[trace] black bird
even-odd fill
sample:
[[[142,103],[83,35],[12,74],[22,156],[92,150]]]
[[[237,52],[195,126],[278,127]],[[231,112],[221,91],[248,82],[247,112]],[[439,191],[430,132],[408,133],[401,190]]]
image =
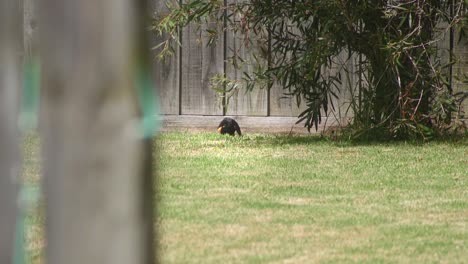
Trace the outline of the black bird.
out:
[[[241,130],[238,124],[234,119],[230,118],[224,118],[219,125],[217,131],[222,134],[226,134],[226,133],[232,136],[234,136],[236,131],[240,137],[242,135]]]

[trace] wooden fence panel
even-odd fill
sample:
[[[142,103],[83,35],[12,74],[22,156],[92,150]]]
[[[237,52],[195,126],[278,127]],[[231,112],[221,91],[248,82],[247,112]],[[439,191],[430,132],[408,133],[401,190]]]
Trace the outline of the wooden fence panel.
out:
[[[468,78],[468,38],[466,35],[460,39],[460,32],[455,30],[454,38],[453,51],[456,61],[455,65],[454,63],[452,74],[453,88],[454,92],[468,92],[468,80],[465,78]],[[463,102],[462,106],[466,116],[468,114],[468,98]]]
[[[180,72],[180,48],[176,46],[175,53],[171,56],[162,61],[153,57],[153,64],[155,85],[161,99],[160,104],[161,112],[165,114],[174,114],[176,115],[180,113]],[[163,16],[168,13],[168,10],[164,0],[152,0],[151,3],[152,10],[154,10],[156,16]],[[154,46],[160,43],[166,38],[166,34],[161,36],[157,36],[152,39],[152,42]],[[153,55],[155,56],[161,49],[156,49]]]
[[[219,95],[211,88],[211,78],[217,74],[224,75],[224,37],[221,33],[216,43],[208,45],[209,38],[204,30],[209,29],[217,30],[221,27],[215,22],[209,22],[201,25],[201,31],[198,25],[192,23],[182,30],[182,55],[181,79],[182,85],[180,94],[182,105],[181,114],[198,115],[223,115],[223,110]]]
[[[445,30],[448,26],[448,22],[441,22],[436,26],[435,33],[434,31],[435,36],[438,40],[435,45],[437,49],[437,56],[435,60],[439,60],[440,61],[441,65],[446,65],[450,63],[451,41],[451,35],[450,31]],[[442,68],[442,72],[448,76],[449,76],[451,68],[447,67],[443,69]]]
[[[298,107],[296,98],[285,94],[289,91],[283,89],[283,87],[279,84],[274,84],[270,91],[270,116],[297,116],[306,109],[306,107],[303,101]]]
[[[352,117],[351,110],[351,105],[354,99],[352,95],[353,95],[353,91],[356,85],[356,81],[358,77],[355,71],[355,62],[354,57],[350,57],[348,51],[344,50],[334,59],[335,61],[334,65],[332,65],[331,74],[339,74],[341,79],[341,83],[335,91],[339,98],[334,98],[332,95],[333,108],[330,104],[328,117],[338,120],[339,123],[344,125],[348,118]]]
[[[227,61],[226,66],[226,75],[229,79],[240,80],[245,72],[250,74],[253,72],[254,62],[253,54],[258,53],[258,47],[256,43],[252,43],[247,49],[244,44],[245,39],[240,32],[235,32],[229,29],[226,33],[226,57]],[[245,89],[245,87],[241,87],[229,98],[227,106],[227,115],[261,116],[266,116],[268,113],[268,94],[266,89],[256,89],[250,92]],[[231,61],[236,59],[238,56],[247,62],[243,63],[237,60],[239,67],[235,67]],[[236,3],[241,1],[235,0],[228,0],[226,4]]]
[[[286,94],[290,92],[280,84],[274,83],[270,91],[270,98],[269,96],[270,104],[270,116],[297,116],[307,108],[301,97],[301,102],[298,106],[298,102],[296,97],[287,95]],[[294,34],[301,35],[300,31],[297,27],[292,21],[287,22],[288,31],[292,31]],[[282,30],[281,28],[276,30]]]
[[[170,66],[159,65],[156,75],[160,81],[156,84],[161,88],[162,108],[163,114],[202,115],[227,115],[296,117],[307,108],[303,100],[299,108],[296,103],[296,98],[286,95],[287,91],[279,84],[275,83],[269,91],[256,88],[251,93],[241,89],[229,99],[223,112],[221,96],[211,89],[211,78],[216,74],[225,75],[231,79],[237,80],[241,78],[244,70],[252,73],[252,66],[248,65],[238,68],[233,67],[229,61],[232,56],[237,55],[249,59],[250,55],[257,51],[255,46],[247,49],[242,45],[243,38],[240,34],[228,30],[225,34],[221,34],[216,44],[212,46],[207,46],[208,39],[202,29],[220,27],[213,22],[201,25],[202,32],[198,30],[199,25],[192,24],[182,30],[182,46],[181,53],[176,53],[175,57],[171,59]],[[347,52],[344,52],[336,58],[341,62],[331,68],[330,74],[340,70],[343,83],[340,88],[339,99],[333,101],[335,105],[335,111],[329,114],[329,117],[336,117],[342,121],[349,119],[352,115],[352,97],[359,99],[359,77],[357,73],[358,54],[349,60]],[[457,54],[463,55],[463,49],[466,49],[467,43],[457,44],[457,35],[452,39],[448,33],[436,44],[439,49],[439,57],[442,64],[449,63],[450,49],[454,44],[455,49],[461,50]],[[458,72],[465,70],[460,61],[452,70],[454,75]],[[162,8],[164,0],[154,0],[156,8]],[[346,63],[347,71],[339,67],[340,63]],[[462,85],[452,78],[455,88]],[[244,0],[226,0],[227,4]],[[441,24],[438,28],[442,28],[448,25]],[[450,72],[450,67],[445,70]],[[358,104],[359,100],[353,102]]]

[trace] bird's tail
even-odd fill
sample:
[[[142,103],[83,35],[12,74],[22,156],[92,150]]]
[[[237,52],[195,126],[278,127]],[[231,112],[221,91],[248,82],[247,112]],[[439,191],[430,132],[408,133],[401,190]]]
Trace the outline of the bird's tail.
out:
[[[239,136],[241,136],[242,135],[241,130],[238,124],[235,124],[235,129]]]

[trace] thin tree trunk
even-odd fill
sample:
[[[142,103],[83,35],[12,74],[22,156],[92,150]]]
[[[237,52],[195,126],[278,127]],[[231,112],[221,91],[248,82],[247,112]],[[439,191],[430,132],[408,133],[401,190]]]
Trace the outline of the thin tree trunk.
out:
[[[12,263],[13,259],[16,211],[17,207],[16,201],[17,197],[20,166],[19,151],[18,141],[19,137],[17,124],[18,120],[19,93],[21,85],[21,71],[22,65],[21,61],[22,49],[22,9],[21,1],[5,0],[0,0],[0,263]]]
[[[136,0],[42,0],[39,8],[40,18],[40,44],[42,63],[41,118],[41,132],[44,149],[44,187],[46,206],[46,234],[47,244],[46,255],[47,263],[58,264],[153,263],[153,240],[152,223],[151,162],[149,140],[143,140],[137,125],[139,111],[137,103],[135,75],[140,47],[139,41],[138,18],[142,16]]]

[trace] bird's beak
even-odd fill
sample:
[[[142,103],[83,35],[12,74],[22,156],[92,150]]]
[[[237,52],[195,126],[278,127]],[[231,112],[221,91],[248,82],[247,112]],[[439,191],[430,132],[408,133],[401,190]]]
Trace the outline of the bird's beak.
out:
[[[218,133],[221,133],[222,127],[218,127],[217,131],[218,129]]]

